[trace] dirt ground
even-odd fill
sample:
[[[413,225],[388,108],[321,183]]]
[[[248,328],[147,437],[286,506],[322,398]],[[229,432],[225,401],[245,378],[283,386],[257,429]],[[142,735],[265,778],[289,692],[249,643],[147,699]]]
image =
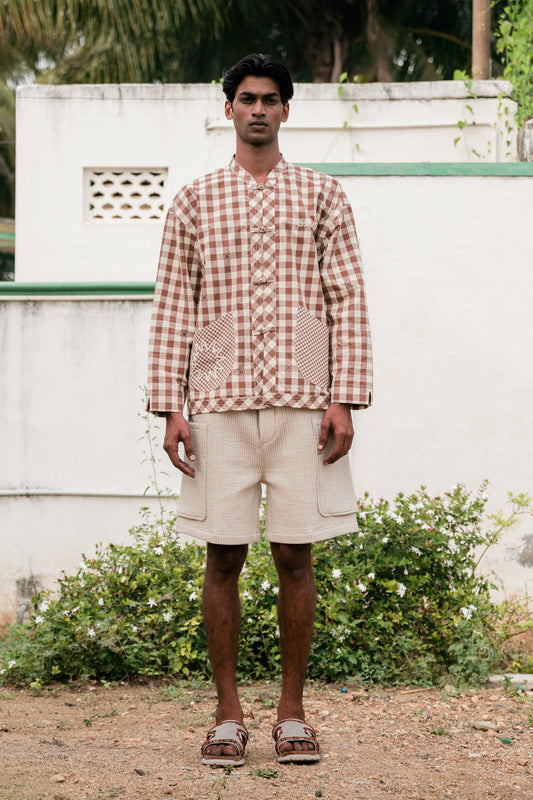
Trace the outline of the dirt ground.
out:
[[[29,689],[0,691],[0,800],[173,800],[272,800],[276,798],[291,800],[386,800],[516,800],[533,798],[533,692],[509,694],[499,687],[458,695],[433,689],[370,689],[311,684],[306,691],[307,718],[318,730],[323,759],[317,764],[277,765],[271,734],[278,685],[258,683],[243,687],[242,695],[251,736],[245,766],[231,771],[201,766],[198,752],[214,708],[215,697],[211,686],[127,685],[114,686],[88,685],[76,690],[62,686],[34,694]]]

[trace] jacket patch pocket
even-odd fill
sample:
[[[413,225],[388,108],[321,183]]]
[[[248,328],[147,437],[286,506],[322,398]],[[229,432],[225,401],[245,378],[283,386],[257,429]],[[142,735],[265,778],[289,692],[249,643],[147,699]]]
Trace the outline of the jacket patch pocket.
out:
[[[196,332],[192,345],[190,364],[189,383],[192,388],[198,391],[208,391],[217,388],[227,380],[233,369],[235,358],[235,332],[233,316],[231,313],[220,318]]]
[[[325,448],[321,451],[317,451],[318,499],[318,509],[321,515],[326,517],[333,516],[341,516],[356,512],[357,504],[350,466],[349,455],[344,456],[332,464],[324,465],[324,460],[331,451],[333,446],[333,435],[330,434]],[[314,422],[317,444],[320,438],[321,422]]]
[[[298,309],[295,342],[295,357],[299,372],[309,382],[324,388],[328,388],[330,383],[329,366],[329,333],[327,325],[321,322],[304,308],[300,306]]]
[[[183,474],[177,511],[179,517],[201,521],[206,519],[207,513],[207,492],[206,473],[207,443],[207,425],[204,423],[190,422],[191,438],[196,457],[195,462],[188,462],[195,470],[195,478]]]

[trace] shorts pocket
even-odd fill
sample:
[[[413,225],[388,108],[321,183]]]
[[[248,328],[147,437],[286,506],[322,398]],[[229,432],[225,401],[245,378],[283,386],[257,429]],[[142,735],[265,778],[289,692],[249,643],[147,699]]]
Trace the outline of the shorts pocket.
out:
[[[338,460],[332,464],[324,465],[324,460],[332,450],[334,439],[331,433],[325,448],[321,451],[317,451],[318,505],[318,509],[321,515],[326,517],[347,515],[356,511],[357,503],[352,478],[349,458],[348,454]],[[320,437],[321,422],[314,423],[317,445]]]
[[[207,513],[207,493],[206,470],[207,446],[207,425],[203,423],[190,422],[191,436],[196,458],[195,462],[188,462],[195,470],[195,478],[183,474],[177,512],[179,517],[202,521],[206,519]]]
[[[301,305],[298,309],[295,340],[295,358],[299,372],[307,381],[323,388],[328,388],[330,383],[329,366],[329,332],[328,327],[305,309]]]

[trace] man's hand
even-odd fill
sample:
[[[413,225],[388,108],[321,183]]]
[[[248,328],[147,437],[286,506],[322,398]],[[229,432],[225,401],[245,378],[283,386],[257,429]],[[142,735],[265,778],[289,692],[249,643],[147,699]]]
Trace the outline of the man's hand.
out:
[[[189,424],[180,412],[168,412],[166,415],[166,429],[163,447],[174,466],[190,477],[194,478],[195,474],[195,470],[184,461],[180,459],[178,448],[180,441],[183,442],[184,447],[187,458],[192,462],[196,458],[192,444],[190,428]]]
[[[350,409],[348,405],[337,403],[332,403],[325,412],[322,423],[318,449],[321,450],[325,447],[330,431],[334,434],[334,444],[332,449],[328,456],[324,459],[324,464],[331,464],[348,453],[352,444],[354,432],[353,427]]]

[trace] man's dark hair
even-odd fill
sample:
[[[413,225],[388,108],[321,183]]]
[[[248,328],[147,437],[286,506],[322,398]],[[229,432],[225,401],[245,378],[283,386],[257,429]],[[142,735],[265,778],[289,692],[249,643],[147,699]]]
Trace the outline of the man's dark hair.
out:
[[[224,73],[222,87],[228,101],[233,104],[236,91],[241,82],[249,75],[270,78],[276,82],[278,86],[282,102],[284,106],[293,96],[293,83],[289,72],[285,66],[268,55],[254,53],[246,56]]]

